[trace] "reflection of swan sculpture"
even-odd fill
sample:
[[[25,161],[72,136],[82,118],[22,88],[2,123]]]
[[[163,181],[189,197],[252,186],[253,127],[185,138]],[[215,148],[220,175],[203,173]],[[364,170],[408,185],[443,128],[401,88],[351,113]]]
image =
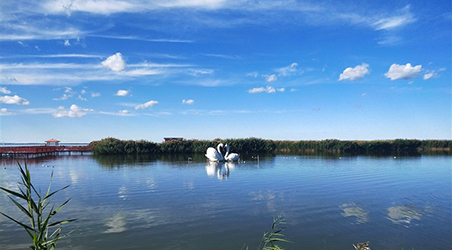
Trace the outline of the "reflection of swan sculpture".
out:
[[[217,162],[220,161],[224,161],[224,158],[221,152],[221,147],[222,149],[223,145],[221,142],[219,145],[218,143],[217,149],[213,148],[214,147],[209,147],[206,152],[205,156],[211,161]]]
[[[230,168],[232,163],[227,163],[229,162],[223,163],[216,162],[212,161],[209,161],[205,167],[207,175],[210,177],[212,177],[216,175],[219,180],[228,179],[229,177]]]
[[[205,167],[207,175],[210,176],[214,176],[216,174],[217,170],[219,167],[219,163],[217,162],[210,161]]]
[[[236,153],[229,153],[229,147],[226,143],[225,147],[226,149],[226,154],[224,158],[227,161],[238,161],[240,156],[240,154]]]

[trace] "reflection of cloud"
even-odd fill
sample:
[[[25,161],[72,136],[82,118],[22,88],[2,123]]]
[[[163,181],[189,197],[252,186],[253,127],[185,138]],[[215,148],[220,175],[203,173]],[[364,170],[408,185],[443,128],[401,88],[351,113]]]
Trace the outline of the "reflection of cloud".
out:
[[[146,180],[146,184],[148,188],[149,186],[149,188],[154,191],[157,187],[158,186],[154,179],[152,178],[150,178]]]
[[[356,223],[359,224],[368,222],[368,212],[363,209],[364,208],[359,207],[354,203],[345,203],[341,205],[340,206],[343,211],[342,216],[347,217],[356,217]]]
[[[119,198],[120,198],[124,200],[127,198],[126,192],[127,194],[127,188],[125,186],[121,186],[119,189],[118,194],[119,194]]]
[[[111,217],[107,222],[105,225],[109,228],[104,232],[107,233],[118,233],[126,231],[126,221],[125,216],[120,214],[116,214],[115,216]]]
[[[71,169],[69,173],[70,174],[71,182],[72,184],[76,184],[77,183],[79,178],[78,173],[80,173]]]
[[[194,182],[192,181],[187,181],[182,184],[187,188],[187,189],[192,190],[196,187],[194,187]]]
[[[251,192],[249,193],[252,198],[253,201],[262,201],[266,202],[267,207],[268,211],[273,212],[277,212],[276,206],[275,205],[279,202],[275,200],[279,197],[279,201],[283,201],[282,193],[278,194],[277,194],[272,191],[268,190],[268,191],[264,192],[266,191]]]
[[[422,215],[418,212],[416,208],[411,206],[393,206],[395,207],[390,207],[386,210],[388,210],[388,219],[394,223],[395,224],[411,224],[412,219],[413,220],[421,220]]]

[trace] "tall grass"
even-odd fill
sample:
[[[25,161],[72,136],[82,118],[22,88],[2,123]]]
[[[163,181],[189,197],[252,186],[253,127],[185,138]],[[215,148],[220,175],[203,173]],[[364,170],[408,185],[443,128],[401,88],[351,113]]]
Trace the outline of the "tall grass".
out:
[[[70,187],[68,185],[56,191],[50,192],[53,173],[51,175],[51,179],[47,191],[43,197],[32,184],[30,172],[25,162],[24,169],[18,162],[18,167],[21,174],[21,182],[18,183],[19,193],[1,186],[0,189],[7,193],[10,200],[24,213],[26,218],[30,221],[30,225],[25,224],[0,211],[1,214],[19,225],[25,230],[32,240],[32,244],[29,248],[36,250],[50,250],[55,248],[57,241],[69,235],[72,231],[67,234],[61,235],[62,230],[60,226],[72,222],[74,219],[51,222],[51,220],[71,199],[67,200],[55,209],[55,205],[52,205],[49,210],[50,198],[60,191]]]

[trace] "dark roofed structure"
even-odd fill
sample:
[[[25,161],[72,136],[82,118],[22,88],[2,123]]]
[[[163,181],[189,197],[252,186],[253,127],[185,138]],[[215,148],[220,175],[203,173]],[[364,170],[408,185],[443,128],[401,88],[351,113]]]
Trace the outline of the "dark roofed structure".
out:
[[[177,141],[183,141],[183,138],[181,137],[165,137],[164,140],[164,142]]]

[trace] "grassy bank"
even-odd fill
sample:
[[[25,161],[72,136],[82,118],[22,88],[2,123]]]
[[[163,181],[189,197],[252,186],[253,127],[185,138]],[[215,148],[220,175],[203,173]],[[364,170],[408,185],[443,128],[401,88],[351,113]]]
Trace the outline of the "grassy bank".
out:
[[[204,153],[208,147],[216,147],[220,142],[229,145],[234,151],[242,154],[255,153],[320,153],[324,152],[358,154],[408,154],[413,153],[436,152],[440,151],[448,153],[452,152],[452,140],[419,140],[407,139],[385,140],[362,141],[323,140],[313,141],[286,141],[268,140],[257,138],[233,139],[197,140],[178,140],[160,143],[156,143],[143,140],[121,140],[114,138],[106,138],[101,140],[91,142],[92,150],[93,154],[99,155],[112,154],[163,154],[186,153]]]

